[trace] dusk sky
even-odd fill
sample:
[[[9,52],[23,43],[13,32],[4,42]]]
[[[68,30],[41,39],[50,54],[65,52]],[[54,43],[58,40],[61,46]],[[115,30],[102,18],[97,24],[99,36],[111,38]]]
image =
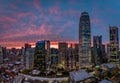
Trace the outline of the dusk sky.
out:
[[[120,0],[0,0],[0,45],[8,47],[16,47],[23,46],[25,42],[30,43],[34,43],[42,39],[47,39],[53,41],[69,41],[78,42],[78,37],[79,21],[81,12],[85,11],[89,13],[91,24],[91,30],[92,34],[91,38],[95,35],[102,35],[103,39],[103,43],[109,43],[109,25],[113,26],[117,26],[120,30]]]

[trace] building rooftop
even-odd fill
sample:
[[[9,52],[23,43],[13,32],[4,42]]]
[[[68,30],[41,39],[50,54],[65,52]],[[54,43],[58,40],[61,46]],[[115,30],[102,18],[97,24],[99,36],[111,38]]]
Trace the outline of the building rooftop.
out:
[[[84,15],[88,15],[88,12],[83,12],[80,14]]]
[[[103,80],[98,83],[112,83],[112,82],[107,80]]]
[[[105,67],[112,69],[110,68],[116,68],[117,67],[116,64],[108,63],[107,64],[103,64],[100,66]]]
[[[70,76],[73,80],[74,78],[74,81],[82,81],[89,78],[94,77],[94,75],[86,72],[85,70],[78,70],[80,71],[76,71],[70,72]]]

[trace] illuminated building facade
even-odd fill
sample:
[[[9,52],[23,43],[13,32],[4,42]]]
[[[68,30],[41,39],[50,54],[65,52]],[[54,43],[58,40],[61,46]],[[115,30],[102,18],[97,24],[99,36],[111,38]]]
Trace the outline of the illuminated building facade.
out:
[[[50,41],[46,40],[42,40],[44,41],[38,41],[36,44],[35,50],[34,61],[34,66],[35,68],[39,68],[41,71],[48,70],[49,70],[50,66]]]
[[[59,53],[58,49],[52,48],[51,49],[51,69],[55,70],[57,68],[58,62],[58,57]]]
[[[59,44],[58,42],[58,48],[60,52],[61,60],[60,62],[59,60],[60,64],[64,67],[62,68],[65,68],[68,61],[67,60],[67,54],[68,44],[64,42],[60,42]]]
[[[79,61],[80,67],[78,68],[82,68],[85,67],[90,66],[91,62],[91,33],[90,24],[90,20],[89,16],[87,12],[82,12],[81,15],[79,25]]]
[[[119,57],[120,55],[118,55],[119,47],[119,41],[118,32],[118,28],[115,26],[111,26],[109,27],[110,29],[110,62],[118,64],[119,62]]]
[[[26,61],[27,63],[26,59],[27,61],[26,57],[27,59],[25,52],[26,54],[26,50],[32,47],[31,46],[31,45],[27,43],[24,44],[24,50],[23,48],[24,53],[23,60],[23,64],[26,68]]]
[[[107,57],[109,63],[110,61],[109,62],[110,59],[110,44],[107,44]]]
[[[120,49],[118,52],[119,57],[118,55],[119,59],[119,62],[118,60],[119,67],[120,65]]]
[[[93,36],[93,54],[94,58],[95,62],[94,60],[95,64],[95,65],[99,65],[103,63],[103,55],[102,51],[103,53],[102,48],[102,36]]]
[[[67,58],[66,56],[67,60],[66,58],[67,64],[66,62],[66,67],[68,70],[72,70],[76,69],[75,62],[75,52],[74,54],[75,49],[74,48],[72,43],[68,49]]]
[[[26,60],[25,64],[25,68],[28,69],[32,69],[34,65],[34,50],[36,49],[32,48],[27,48],[25,52],[25,62]]]

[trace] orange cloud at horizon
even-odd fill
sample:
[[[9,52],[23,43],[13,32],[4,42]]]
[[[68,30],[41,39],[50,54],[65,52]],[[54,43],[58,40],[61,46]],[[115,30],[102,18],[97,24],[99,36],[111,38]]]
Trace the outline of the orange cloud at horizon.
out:
[[[20,49],[25,46],[23,45],[26,43],[27,43],[31,45],[31,47],[35,47],[35,43],[37,42],[29,42],[31,43],[27,42],[4,42],[0,43],[0,45],[3,47],[7,47],[5,48],[9,49],[13,48]],[[50,43],[50,47],[53,48],[58,48],[58,43],[63,41],[51,41]],[[66,41],[67,44],[68,42],[68,46],[69,48],[70,44],[74,44],[78,42],[72,41]]]
[[[31,47],[35,47],[36,42],[0,42],[0,46],[5,47],[8,49],[14,48],[18,49],[22,49],[20,48],[24,47],[24,44],[27,43],[31,45]],[[79,42],[73,41],[51,41],[50,43],[50,47],[53,48],[58,48],[58,43],[60,42],[64,42],[68,43],[68,47],[70,47],[70,44],[74,44]],[[103,44],[107,45],[109,42],[103,42]],[[91,42],[91,46],[93,46],[93,42]]]

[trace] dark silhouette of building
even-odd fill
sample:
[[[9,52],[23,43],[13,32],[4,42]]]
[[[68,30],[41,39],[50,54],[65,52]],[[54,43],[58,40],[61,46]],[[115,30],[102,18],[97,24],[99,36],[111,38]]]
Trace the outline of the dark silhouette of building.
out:
[[[105,46],[106,45],[102,44],[102,53],[103,59],[103,63],[107,63],[108,61],[107,54],[106,53]]]
[[[102,44],[102,36],[94,36],[93,39],[93,51],[95,63],[95,65],[99,65],[103,63],[103,57]]]
[[[0,48],[0,64],[3,64],[3,51],[1,45]]]
[[[79,69],[79,53],[78,55],[79,51],[79,44],[75,44],[74,53],[75,59],[75,63],[76,69]]]

